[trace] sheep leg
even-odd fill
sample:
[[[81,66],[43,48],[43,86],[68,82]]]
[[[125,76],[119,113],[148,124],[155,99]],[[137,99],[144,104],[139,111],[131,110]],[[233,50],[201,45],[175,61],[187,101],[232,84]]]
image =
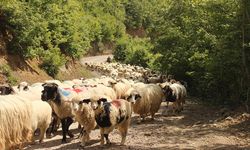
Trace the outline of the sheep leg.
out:
[[[31,138],[31,144],[35,144],[35,139],[34,135],[35,137],[34,133]]]
[[[110,135],[108,134],[104,134],[104,136],[106,140],[106,144],[110,145],[111,143],[108,137]]]
[[[185,110],[184,109],[185,99],[182,99],[181,104],[181,111]]]
[[[153,112],[151,112],[151,120],[154,120],[154,117],[155,113]]]
[[[181,104],[180,100],[178,101],[177,102],[177,112],[180,113],[181,111]]]
[[[167,105],[166,107],[168,108],[169,104],[168,100],[167,103],[166,101]]]
[[[101,146],[105,145],[104,144],[104,128],[100,128],[101,140]]]
[[[46,128],[40,128],[40,132],[39,143],[42,143],[45,136]]]
[[[80,146],[83,147],[85,147],[86,142],[86,138],[87,134],[85,129],[82,133],[82,137]]]
[[[66,122],[66,127],[67,133],[70,137],[71,138],[75,137],[74,136],[69,130],[69,126],[73,123],[73,119],[71,117],[67,117]]]
[[[53,136],[53,134],[55,130],[58,118],[57,119],[54,115],[53,117],[53,121],[52,119],[51,127],[49,131],[49,135],[52,136]]]
[[[67,128],[65,127],[67,127],[66,122],[66,118],[62,119],[61,118],[62,130],[63,136],[62,143],[66,143],[67,142],[66,139]]]
[[[81,125],[82,124],[78,123],[78,129],[81,129]]]
[[[128,128],[130,121],[126,121],[128,122],[125,122],[121,125],[118,127],[118,129],[120,132],[122,138],[121,143],[121,145],[124,145],[125,143],[126,138],[127,134]]]
[[[87,132],[87,141],[90,141],[90,132]]]
[[[172,107],[173,113],[174,115],[176,112],[177,107],[176,109],[177,105],[177,102],[174,102],[172,106],[174,107]]]

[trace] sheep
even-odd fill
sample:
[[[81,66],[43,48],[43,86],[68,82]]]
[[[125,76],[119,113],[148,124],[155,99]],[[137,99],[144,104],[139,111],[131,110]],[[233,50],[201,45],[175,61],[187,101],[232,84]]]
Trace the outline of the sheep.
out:
[[[83,133],[80,146],[83,147],[85,146],[86,142],[88,142],[90,139],[89,135],[91,132],[91,130],[94,130],[96,126],[95,115],[95,113],[93,109],[91,108],[90,103],[90,99],[77,98],[72,100],[73,113],[75,116],[76,121],[78,121],[81,126],[82,124],[82,133],[81,131],[82,135]]]
[[[15,92],[15,91],[11,85],[9,84],[2,84],[4,85],[0,85],[0,95],[5,95],[14,94]]]
[[[19,91],[25,90],[23,91],[25,91],[29,90],[28,83],[25,81],[21,82],[20,82],[17,88]]]
[[[152,121],[153,119],[154,121],[154,116],[157,111],[159,110],[161,103],[164,98],[164,94],[160,86],[159,86],[155,84],[148,84],[142,85],[141,83],[141,85],[134,88],[128,90],[125,95],[125,99],[130,101],[132,100],[136,100],[135,104],[133,104],[133,111],[137,114],[139,114],[142,119],[142,121],[144,121],[146,116],[150,113]]]
[[[124,95],[126,91],[130,88],[131,88],[131,85],[127,83],[117,82],[119,83],[114,82],[110,83],[112,84],[112,88],[115,90],[117,98],[120,99],[120,98],[124,98]]]
[[[173,83],[172,85],[171,83],[169,84],[162,85],[162,88],[164,92],[166,99],[166,101],[173,102],[173,110],[174,114],[176,112],[181,112],[179,111],[183,110],[183,106],[185,102],[185,97],[187,96],[187,92],[185,87],[181,84],[177,83]]]
[[[40,143],[44,141],[43,140],[45,136],[46,131],[50,124],[52,115],[52,109],[48,103],[40,100],[35,100],[37,101],[32,101],[32,129],[34,133],[35,131],[35,130],[39,128],[40,130],[40,134],[39,141]],[[35,141],[34,136],[32,139],[33,144]]]
[[[75,116],[72,113],[71,103],[71,99],[76,96],[76,93],[72,91],[67,91],[59,88],[57,84],[55,83],[45,83],[42,85],[44,89],[42,92],[41,99],[44,101],[49,101],[51,104],[52,108],[55,112],[58,117],[59,117],[61,121],[63,134],[62,143],[66,143],[66,133],[72,138],[74,135],[70,132],[69,131],[69,126],[73,123],[73,119],[71,119]]]
[[[121,145],[125,144],[126,137],[131,120],[132,110],[131,103],[127,101],[122,99],[114,100],[110,102],[107,102],[107,99],[101,97],[98,101],[91,99],[91,106],[95,111],[95,119],[97,123],[97,124],[100,128],[101,140],[101,145],[104,145],[104,136],[107,144],[111,144],[111,143],[108,137],[110,132],[111,132],[117,127],[121,134],[122,139],[121,141]]]
[[[9,149],[13,149],[17,147],[22,148],[22,143],[26,142],[30,142],[32,136],[31,119],[32,114],[31,105],[30,101],[27,100],[17,96],[12,95],[8,95],[6,96],[1,96],[0,105],[0,135],[0,149],[2,150]]]

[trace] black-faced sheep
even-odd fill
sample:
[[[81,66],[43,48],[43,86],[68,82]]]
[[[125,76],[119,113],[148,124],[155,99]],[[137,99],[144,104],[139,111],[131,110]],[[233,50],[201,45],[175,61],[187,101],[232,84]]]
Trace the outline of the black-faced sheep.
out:
[[[187,92],[185,87],[183,85],[176,83],[172,83],[174,84],[168,84],[162,85],[162,88],[164,92],[166,99],[166,101],[171,102],[173,102],[173,111],[176,112],[181,112],[179,111],[183,110],[183,106],[185,102],[185,97],[187,96]]]
[[[71,99],[75,96],[75,93],[69,91],[65,91],[59,88],[57,84],[53,83],[46,83],[44,84],[43,85],[44,89],[42,92],[41,98],[43,101],[47,101],[50,102],[51,105],[56,114],[61,120],[63,135],[62,143],[65,143],[66,141],[66,134],[67,134],[71,137],[75,136],[70,132],[69,131],[69,127],[73,122],[73,121],[72,117],[74,116],[72,113],[71,103]]]
[[[117,127],[121,134],[122,139],[121,141],[121,145],[124,145],[126,138],[131,119],[132,111],[131,103],[125,100],[120,99],[118,100],[114,100],[110,102],[107,102],[107,99],[103,98],[102,98],[97,101],[95,101],[91,100],[91,104],[92,108],[95,110],[95,118],[97,123],[100,128],[101,138],[101,145],[105,144],[104,143],[104,136],[107,144],[111,144],[110,140],[109,139],[109,133],[111,132]]]

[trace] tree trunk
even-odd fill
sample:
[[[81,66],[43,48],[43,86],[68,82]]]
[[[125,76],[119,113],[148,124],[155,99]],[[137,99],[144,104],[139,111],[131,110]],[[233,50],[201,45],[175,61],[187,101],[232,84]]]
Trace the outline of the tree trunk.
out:
[[[249,92],[250,88],[249,89],[250,81],[249,71],[248,56],[247,51],[249,51],[249,46],[247,46],[250,42],[250,38],[248,38],[248,34],[246,34],[247,26],[248,23],[250,23],[249,18],[248,8],[250,4],[250,2],[247,0],[242,0],[242,48],[241,52],[242,56],[242,64],[243,70],[244,68],[246,82],[245,82],[247,90],[246,88],[247,95],[246,96],[246,101],[245,106],[246,104],[246,109],[248,109],[249,96]]]

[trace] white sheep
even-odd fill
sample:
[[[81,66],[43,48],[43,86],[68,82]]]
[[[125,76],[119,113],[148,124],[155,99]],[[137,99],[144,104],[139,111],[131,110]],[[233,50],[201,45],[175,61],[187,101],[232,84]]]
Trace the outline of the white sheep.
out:
[[[16,148],[17,146],[20,148],[22,147],[22,143],[26,142],[30,142],[32,135],[32,130],[31,125],[32,121],[31,116],[32,115],[31,104],[29,101],[17,96],[11,95],[7,95],[9,96],[1,96],[0,99],[0,115],[0,149],[2,150]]]
[[[124,98],[124,94],[125,94],[127,90],[131,88],[131,85],[129,83],[117,82],[119,83],[114,82],[110,83],[112,84],[112,88],[114,89],[116,93],[117,99]]]
[[[143,122],[148,114],[150,114],[153,121],[155,113],[159,110],[161,103],[164,98],[164,94],[160,86],[153,84],[144,84],[146,85],[140,84],[142,85],[138,86],[134,89],[133,88],[128,90],[125,95],[125,99],[130,100],[128,101],[135,100],[136,100],[135,104],[133,104],[133,111],[137,114],[139,114],[142,119]]]
[[[37,101],[32,101],[32,127],[33,133],[36,129],[40,129],[40,134],[39,141],[40,143],[44,141],[43,140],[45,136],[46,131],[50,124],[52,115],[52,109],[48,103],[40,100],[35,100]],[[32,142],[35,142],[34,136],[32,139]]]
[[[95,115],[95,113],[93,109],[91,108],[90,103],[90,99],[82,99],[78,97],[79,98],[74,98],[72,103],[73,111],[73,112],[75,116],[76,121],[82,126],[82,131],[81,131],[83,135],[82,136],[81,142],[80,146],[84,147],[87,141],[88,142],[90,139],[89,135],[91,132],[91,130],[94,130],[96,126]]]
[[[118,100],[114,100],[110,102],[107,102],[107,99],[103,98],[102,98],[97,101],[91,99],[91,105],[92,107],[95,111],[95,118],[97,123],[100,128],[101,138],[101,145],[105,144],[104,143],[104,136],[107,144],[111,144],[111,143],[108,137],[110,132],[112,132],[116,127],[119,130],[122,138],[121,143],[121,145],[124,145],[125,143],[126,138],[131,119],[132,112],[132,108],[131,103],[125,100],[120,99]]]
[[[22,97],[28,100],[37,100],[41,99],[41,92],[43,89],[43,87],[39,85],[40,86],[36,85],[38,86],[31,86],[30,85],[29,90],[25,91],[21,91],[16,93],[15,95]]]

